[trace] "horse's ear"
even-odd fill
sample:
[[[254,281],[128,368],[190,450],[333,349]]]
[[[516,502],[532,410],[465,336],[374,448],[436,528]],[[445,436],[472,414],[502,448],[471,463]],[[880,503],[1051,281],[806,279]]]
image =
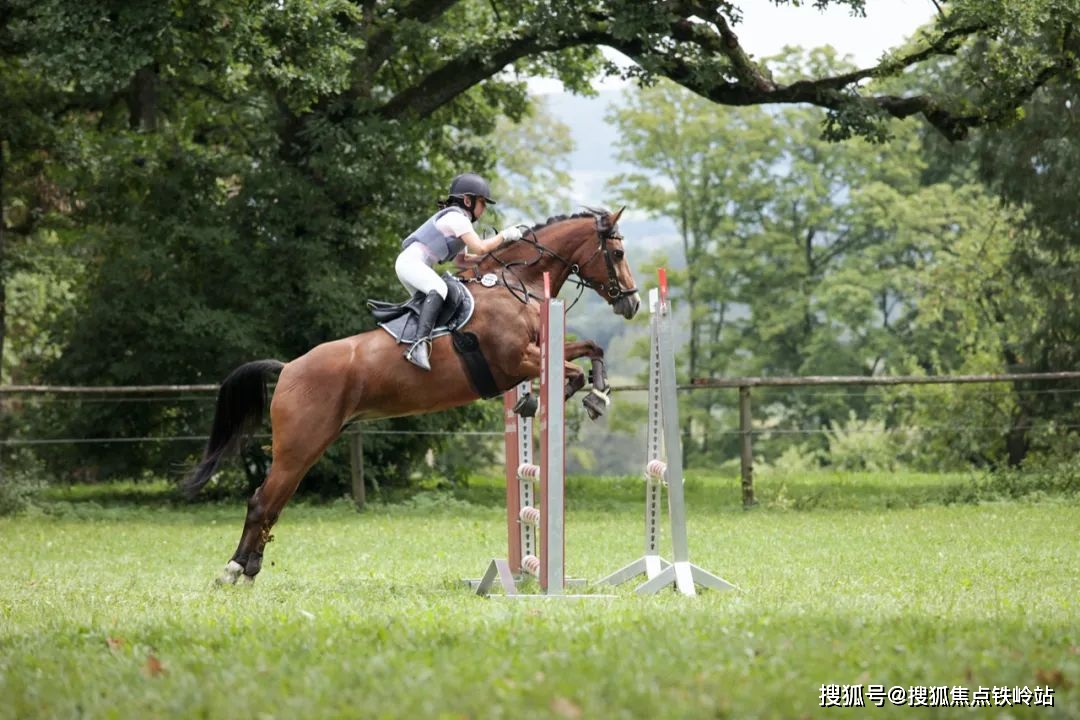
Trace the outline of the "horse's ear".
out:
[[[611,224],[613,225],[617,224],[621,216],[625,210],[625,206],[621,207],[614,215],[611,220]]]

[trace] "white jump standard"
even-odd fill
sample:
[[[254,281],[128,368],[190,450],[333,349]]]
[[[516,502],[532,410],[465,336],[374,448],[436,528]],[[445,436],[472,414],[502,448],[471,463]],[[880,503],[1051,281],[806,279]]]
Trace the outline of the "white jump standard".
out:
[[[514,409],[530,391],[532,385],[526,381],[504,395],[506,457],[508,558],[492,559],[483,577],[475,583],[477,595],[488,596],[497,581],[507,597],[530,597],[519,592],[517,584],[530,575],[538,578],[542,596],[563,596],[568,582],[565,575],[565,427],[564,399],[565,375],[564,367],[565,313],[564,302],[546,295],[542,308],[540,329],[541,369],[539,400],[540,444],[540,464],[533,464],[533,426],[531,417],[519,416]],[[534,490],[537,480],[540,486],[539,498]]]
[[[618,585],[642,574],[648,579],[635,589],[639,595],[653,594],[673,583],[677,591],[685,595],[696,595],[695,584],[718,590],[735,589],[733,585],[690,562],[687,531],[673,341],[671,331],[671,314],[665,270],[659,269],[660,288],[651,290],[649,295],[651,343],[649,372],[645,524],[645,555],[605,577],[598,582]],[[662,492],[663,486],[667,487],[673,562],[669,562],[661,557],[659,550]]]

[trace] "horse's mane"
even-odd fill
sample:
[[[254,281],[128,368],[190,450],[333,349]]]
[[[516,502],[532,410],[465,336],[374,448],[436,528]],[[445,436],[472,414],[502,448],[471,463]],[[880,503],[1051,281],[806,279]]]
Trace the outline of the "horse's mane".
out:
[[[568,215],[564,214],[549,217],[543,222],[533,226],[530,231],[535,232],[541,229],[557,223],[569,220],[588,217],[593,218],[599,218],[603,220],[610,216],[610,211],[604,208],[591,207],[585,206],[583,211]]]

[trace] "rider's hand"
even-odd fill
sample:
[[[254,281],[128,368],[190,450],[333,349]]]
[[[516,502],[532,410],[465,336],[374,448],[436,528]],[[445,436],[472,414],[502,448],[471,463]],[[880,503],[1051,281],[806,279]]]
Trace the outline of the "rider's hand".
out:
[[[523,235],[522,226],[515,225],[504,229],[499,233],[504,242],[513,242],[521,239]]]

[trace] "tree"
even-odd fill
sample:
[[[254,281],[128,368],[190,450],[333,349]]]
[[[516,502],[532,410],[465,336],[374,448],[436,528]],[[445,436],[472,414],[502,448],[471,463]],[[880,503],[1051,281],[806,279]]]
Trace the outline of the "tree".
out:
[[[165,8],[151,2],[118,9],[59,2],[19,5],[10,29],[13,66],[42,89],[33,97],[53,137],[24,135],[11,151],[20,167],[39,157],[27,187],[45,186],[62,212],[44,214],[40,199],[7,196],[4,211],[28,205],[27,247],[40,252],[42,238],[56,231],[69,252],[82,260],[86,278],[52,327],[68,327],[61,359],[40,357],[38,379],[82,385],[213,381],[243,359],[259,355],[294,357],[321,341],[373,327],[364,299],[400,293],[389,267],[401,234],[423,219],[453,170],[486,166],[486,151],[478,141],[461,142],[489,131],[495,112],[470,96],[430,121],[402,127],[352,106],[315,101],[338,93],[349,76],[341,64],[355,32],[338,13],[352,7],[342,3],[281,5],[253,15],[244,4]],[[87,406],[38,417],[39,432],[75,437],[194,435],[209,426],[205,408],[161,402]],[[142,468],[174,466],[192,449],[177,445],[110,446],[105,443],[52,455],[58,466],[78,470],[83,477],[138,474]],[[392,440],[395,473],[426,450],[428,444],[406,435]],[[488,417],[483,405],[453,414],[458,427]],[[254,457],[245,467],[265,466]]]
[[[1031,281],[1015,271],[1010,257],[1031,239],[1022,214],[1004,207],[980,184],[967,184],[947,193],[947,185],[932,186],[943,195],[954,195],[956,200],[947,207],[925,204],[918,210],[939,222],[939,249],[920,274],[909,340],[895,366],[901,374],[1000,374],[1024,371],[1016,363],[1019,351],[1048,310],[1040,301]],[[918,387],[883,393],[890,409],[886,419],[892,424],[921,429],[918,451],[908,458],[912,465],[927,470],[1018,465],[1027,455],[1034,425],[1052,422],[1053,414],[1040,413],[1038,385],[1019,379],[1011,384]]]
[[[1073,199],[1080,190],[1075,173],[1080,125],[1076,116],[1080,90],[1075,73],[1048,80],[1017,112],[1017,122],[984,131],[964,145],[947,145],[935,134],[925,134],[926,156],[933,159],[927,170],[928,180],[962,185],[973,181],[984,183],[1007,207],[1018,225],[1010,233],[1010,243],[1000,256],[1007,283],[985,283],[978,304],[987,310],[978,316],[952,315],[964,323],[961,335],[997,338],[995,360],[1001,370],[1016,374],[1073,370],[1080,366],[1080,323],[1073,309],[1080,292],[1080,255],[1074,238],[1080,226],[1080,211]],[[1067,463],[1072,456],[1077,414],[1071,396],[1076,384],[1038,383],[1017,379],[1008,442],[1008,457],[1011,464],[1018,464],[1032,451],[1058,453]],[[937,64],[925,70],[936,74],[942,83],[962,87],[963,81],[949,64]],[[966,50],[965,63],[993,62],[992,47],[976,46]],[[1042,38],[1043,43],[1054,43],[1053,35]],[[1017,306],[1017,294],[1024,300]],[[964,360],[953,357],[955,365]]]
[[[1021,319],[1028,294],[1001,283],[979,285],[980,251],[993,258],[1017,238],[1015,217],[1000,211],[976,185],[924,184],[921,139],[913,123],[896,124],[889,142],[873,143],[860,139],[838,144],[820,139],[821,110],[785,108],[769,113],[748,109],[718,111],[681,89],[662,83],[634,97],[612,117],[625,141],[622,159],[646,171],[615,179],[627,202],[672,217],[683,239],[688,271],[678,274],[681,305],[690,309],[689,339],[685,366],[689,377],[748,375],[870,375],[930,370],[975,371],[956,362],[977,357],[985,362],[987,347],[966,345],[960,339],[992,330],[987,342],[999,350],[1018,329],[988,322],[966,323],[959,337],[952,323],[958,315],[982,317],[986,304],[979,300],[978,287],[993,292],[996,312]],[[775,432],[754,445],[772,457],[814,433],[844,424],[852,412],[863,419],[878,411],[875,391],[803,392],[763,388],[754,392],[759,424]],[[718,419],[728,428],[736,424],[733,394],[696,392],[686,402],[693,429],[692,458],[722,461],[737,453],[733,435],[709,432]],[[772,61],[788,75],[808,67],[827,70],[840,63],[831,51],[819,50]],[[983,432],[966,442],[969,448],[981,443],[983,460],[996,461],[1005,436]],[[943,444],[934,457],[959,457]],[[1000,425],[1009,408],[985,423]],[[965,462],[979,453],[964,451]],[[968,408],[971,418],[986,415]],[[892,415],[889,422],[911,421]],[[826,437],[816,435],[821,451]]]
[[[449,177],[465,168],[489,173],[497,162],[486,140],[501,114],[517,121],[527,110],[524,74],[557,76],[573,89],[584,90],[606,67],[597,48],[615,47],[638,63],[630,73],[645,82],[666,76],[717,104],[809,103],[826,109],[829,135],[883,137],[883,118],[921,115],[951,139],[1008,116],[1022,98],[1071,67],[1071,4],[1040,0],[1015,8],[1000,0],[956,0],[918,42],[869,68],[774,81],[770,67],[753,61],[734,35],[740,8],[731,2],[709,7],[691,2],[529,0],[504,6],[475,0],[401,0],[377,3],[289,0],[258,7],[235,0],[206,4],[141,0],[125,3],[11,0],[0,8],[0,82],[6,106],[20,109],[4,126],[4,224],[20,205],[29,223],[17,232],[6,224],[0,278],[10,278],[13,247],[52,232],[86,277],[53,327],[71,328],[61,361],[46,364],[39,377],[50,381],[108,383],[217,380],[239,359],[257,354],[296,355],[319,341],[370,326],[361,300],[395,290],[386,268],[403,229],[415,225]],[[862,81],[888,76],[979,41],[1003,50],[984,79],[955,100],[926,89],[904,96],[874,94]],[[200,418],[174,407],[84,415],[72,427],[100,433],[109,428],[176,429],[200,426]],[[126,447],[111,457],[136,469],[149,460]],[[861,0],[820,1],[860,10]]]

